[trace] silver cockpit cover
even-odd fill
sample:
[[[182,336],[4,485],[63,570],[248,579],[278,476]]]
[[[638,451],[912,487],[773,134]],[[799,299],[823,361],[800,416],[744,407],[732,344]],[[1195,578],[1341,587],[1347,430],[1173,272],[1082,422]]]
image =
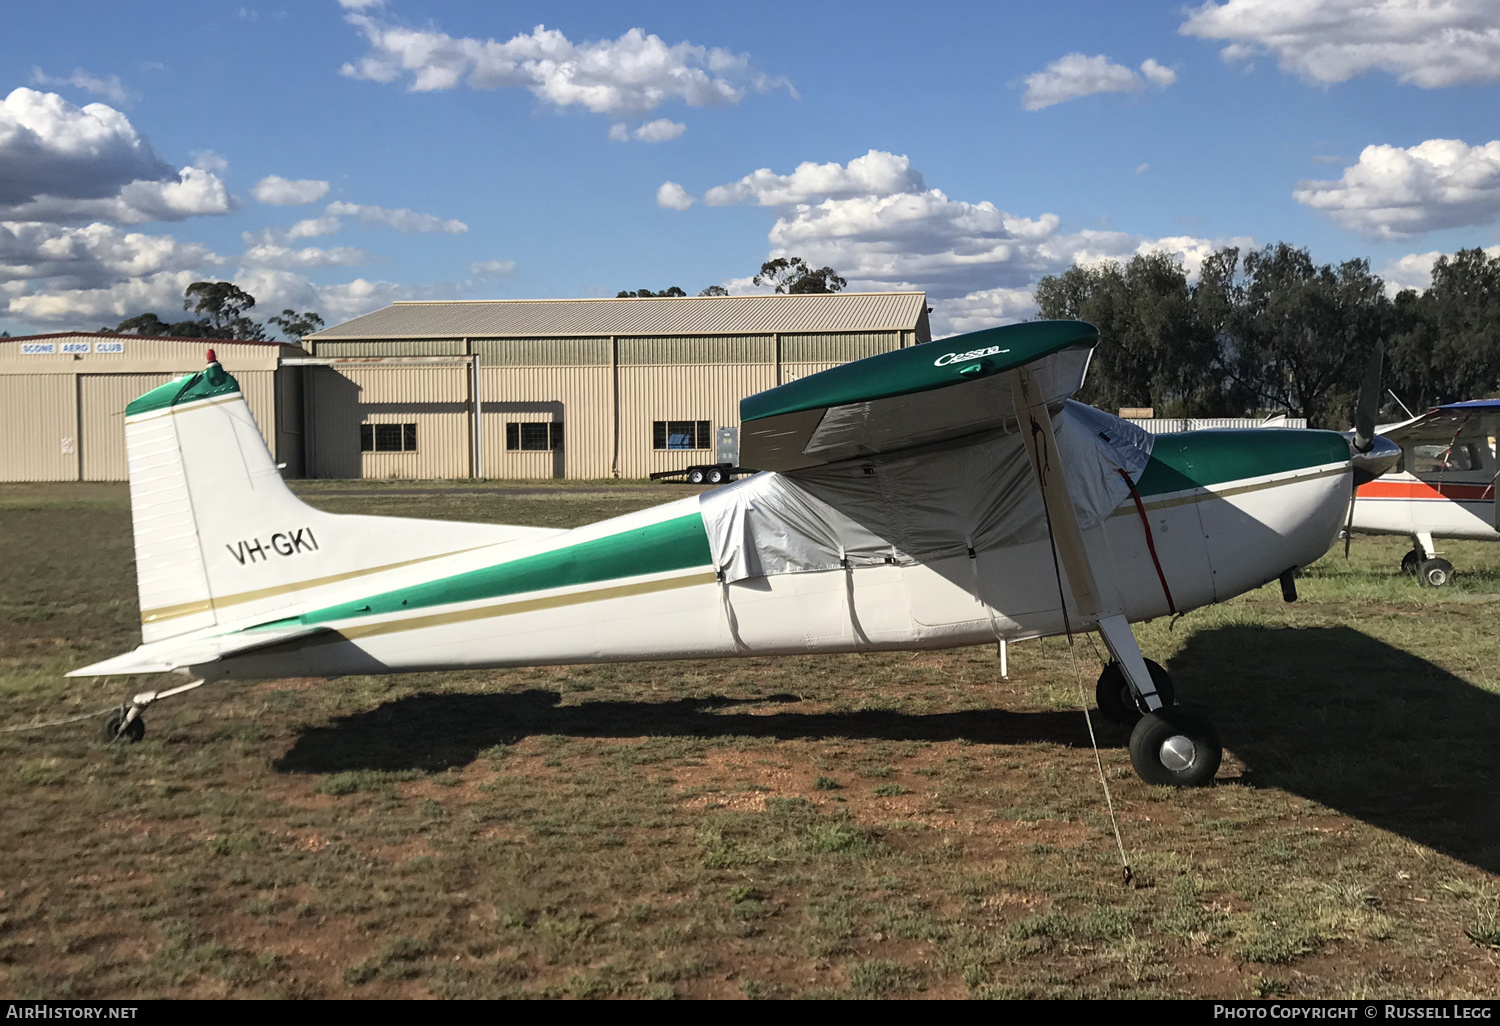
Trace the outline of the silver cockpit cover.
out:
[[[1047,531],[1041,496],[1020,437],[1013,432],[997,431],[925,448],[784,473],[762,473],[701,495],[701,508],[716,566],[730,582],[754,577],[892,562],[904,564],[1044,539]],[[1129,496],[1120,468],[1136,479],[1149,461],[1153,436],[1132,424],[1077,402],[1067,400],[1053,416],[1053,425],[1068,487],[1083,530],[1100,523]]]

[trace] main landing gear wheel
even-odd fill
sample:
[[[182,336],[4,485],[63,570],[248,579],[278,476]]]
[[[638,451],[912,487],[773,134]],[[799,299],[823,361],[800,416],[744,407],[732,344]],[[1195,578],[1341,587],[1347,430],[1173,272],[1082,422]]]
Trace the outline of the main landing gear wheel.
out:
[[[1096,685],[1096,700],[1099,711],[1108,721],[1128,726],[1135,724],[1143,714],[1118,663],[1112,661],[1102,672]],[[1175,691],[1170,675],[1161,665],[1147,658],[1145,662],[1153,683],[1164,706],[1172,706],[1175,701]]]
[[[1136,724],[1129,742],[1130,757],[1137,774],[1148,784],[1185,787],[1206,785],[1212,782],[1222,760],[1222,748],[1212,724],[1205,718],[1175,705],[1147,714]]]
[[[1423,586],[1430,587],[1442,587],[1449,582],[1453,569],[1451,563],[1441,558],[1433,558],[1422,561],[1417,568],[1418,583]]]
[[[128,725],[124,725],[128,709],[122,707],[109,713],[101,728],[101,739],[107,743],[121,742],[126,743],[137,743],[144,737],[145,729],[144,721],[138,714]]]
[[[1424,553],[1417,549],[1413,549],[1404,555],[1401,564],[1401,573],[1408,576],[1415,576],[1419,565],[1425,558]]]

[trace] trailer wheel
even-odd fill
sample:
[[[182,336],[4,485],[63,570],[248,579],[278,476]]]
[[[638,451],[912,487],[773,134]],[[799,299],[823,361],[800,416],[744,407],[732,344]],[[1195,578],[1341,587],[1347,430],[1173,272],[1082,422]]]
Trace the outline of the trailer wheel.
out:
[[[704,483],[704,471],[700,468],[693,468],[689,470],[687,477],[690,484],[699,485]]]
[[[711,484],[719,484],[723,482],[724,478],[724,472],[719,468],[715,467],[707,471],[707,481]]]

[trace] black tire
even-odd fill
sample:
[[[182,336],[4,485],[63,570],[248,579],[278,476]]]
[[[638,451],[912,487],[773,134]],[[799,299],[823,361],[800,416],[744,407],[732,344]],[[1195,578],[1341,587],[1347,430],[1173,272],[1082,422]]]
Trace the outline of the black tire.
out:
[[[718,468],[712,468],[707,473],[707,481],[711,484],[719,484],[723,482],[724,478],[724,474],[722,470]]]
[[[702,469],[698,468],[693,468],[688,473],[688,480],[690,484],[699,485],[704,483],[704,473]]]
[[[1401,566],[1401,573],[1407,576],[1415,576],[1419,565],[1424,560],[1424,555],[1420,550],[1414,549],[1403,555]]]
[[[1417,570],[1418,584],[1427,587],[1442,587],[1449,583],[1453,569],[1451,563],[1444,559],[1438,558],[1433,558],[1421,562]]]
[[[1137,773],[1147,784],[1184,787],[1208,785],[1212,782],[1222,760],[1222,747],[1211,723],[1205,718],[1181,707],[1172,706],[1143,716],[1132,732],[1129,744],[1130,758]]]
[[[1096,685],[1096,700],[1099,711],[1106,720],[1128,726],[1134,725],[1143,715],[1143,710],[1139,708],[1118,663],[1111,662],[1102,672]],[[1145,663],[1164,706],[1172,706],[1175,702],[1175,690],[1170,675],[1161,665],[1147,658]]]
[[[107,715],[101,729],[101,739],[108,743],[120,742],[133,744],[143,739],[145,731],[144,721],[138,714],[121,733],[121,726],[125,719],[126,713],[125,709],[116,709]]]

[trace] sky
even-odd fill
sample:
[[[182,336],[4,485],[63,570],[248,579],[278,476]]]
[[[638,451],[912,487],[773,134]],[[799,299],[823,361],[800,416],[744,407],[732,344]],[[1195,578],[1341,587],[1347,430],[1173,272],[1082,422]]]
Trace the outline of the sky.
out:
[[[7,2],[0,59],[0,328],[13,334],[96,329],[148,311],[177,320],[184,287],[194,280],[232,280],[257,298],[254,316],[312,309],[332,325],[402,299],[491,299],[613,296],[621,289],[759,291],[750,280],[767,258],[792,255],[837,270],[855,291],[925,289],[937,336],[1033,317],[1035,281],[1075,264],[1162,250],[1194,269],[1214,248],[1292,242],[1321,263],[1365,258],[1390,287],[1425,287],[1436,256],[1478,246],[1500,257],[1500,4],[1492,0],[1251,0],[934,4],[711,5],[699,3],[475,3],[458,0],[307,0],[297,3]]]

